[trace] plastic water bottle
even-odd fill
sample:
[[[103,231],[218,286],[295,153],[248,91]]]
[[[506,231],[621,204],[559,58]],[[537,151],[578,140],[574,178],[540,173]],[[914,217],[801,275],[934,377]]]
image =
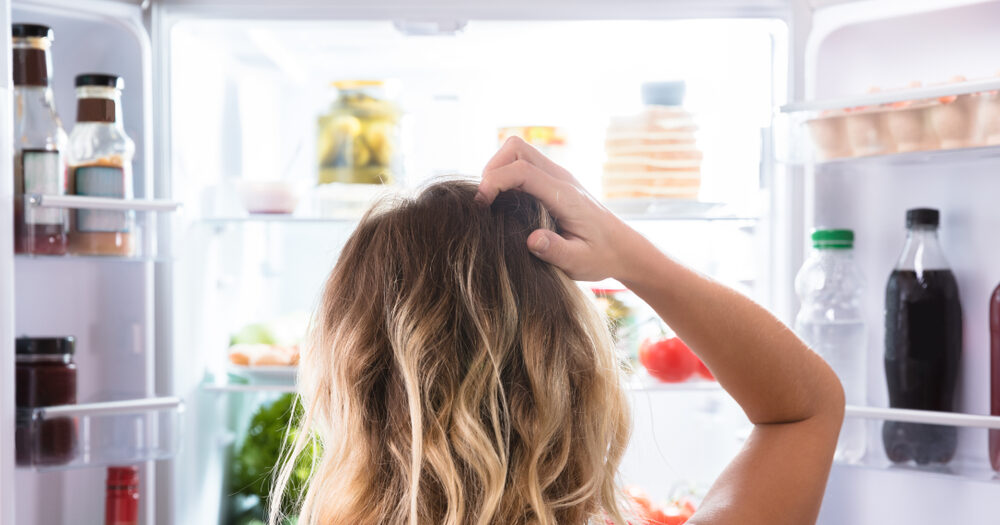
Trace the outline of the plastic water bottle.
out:
[[[848,404],[861,405],[866,404],[866,334],[862,306],[863,277],[853,258],[853,232],[849,230],[815,230],[811,237],[814,249],[795,279],[795,289],[802,305],[795,322],[795,331],[810,347],[826,360],[841,380]],[[858,462],[864,457],[866,446],[866,432],[863,420],[850,418],[845,420],[836,451],[836,459],[847,462]]]

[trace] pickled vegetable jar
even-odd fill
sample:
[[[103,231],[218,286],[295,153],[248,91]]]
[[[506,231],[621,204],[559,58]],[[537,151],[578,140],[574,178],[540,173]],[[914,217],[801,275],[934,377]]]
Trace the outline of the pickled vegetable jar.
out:
[[[319,184],[332,182],[374,184],[390,184],[399,180],[398,148],[400,112],[396,104],[387,97],[385,82],[372,80],[343,80],[332,83],[339,93],[329,112],[318,119],[318,140]]]

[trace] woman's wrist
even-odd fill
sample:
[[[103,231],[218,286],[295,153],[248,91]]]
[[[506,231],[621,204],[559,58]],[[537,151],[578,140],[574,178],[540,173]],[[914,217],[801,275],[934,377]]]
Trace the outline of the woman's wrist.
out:
[[[615,269],[611,277],[617,280],[630,289],[644,287],[647,280],[657,278],[655,274],[663,270],[665,265],[669,260],[666,255],[642,235],[622,222],[622,227],[612,234],[612,242],[615,246],[613,251],[616,262]]]

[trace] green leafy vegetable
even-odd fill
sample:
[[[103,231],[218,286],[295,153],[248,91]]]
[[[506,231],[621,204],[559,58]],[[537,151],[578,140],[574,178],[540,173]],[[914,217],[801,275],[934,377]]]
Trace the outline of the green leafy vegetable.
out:
[[[298,423],[301,419],[303,410],[301,404],[295,402],[295,394],[286,394],[271,403],[261,406],[253,416],[245,437],[236,454],[231,467],[231,485],[235,494],[255,496],[259,499],[255,514],[262,517],[275,478],[282,467],[278,462],[285,447],[290,448],[297,434],[297,429],[290,430],[286,444],[286,432],[292,422]],[[286,515],[295,511],[294,505],[304,490],[312,466],[313,447],[308,445],[299,458],[281,502],[281,510]]]

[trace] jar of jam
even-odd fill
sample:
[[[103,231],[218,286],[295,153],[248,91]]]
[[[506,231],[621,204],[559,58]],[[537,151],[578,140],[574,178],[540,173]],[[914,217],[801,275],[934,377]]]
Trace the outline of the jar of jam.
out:
[[[41,407],[71,404],[76,404],[77,367],[74,361],[75,341],[74,337],[51,337],[39,338],[21,337],[16,340],[16,376],[15,380],[17,417],[15,436],[16,459],[18,465],[58,465],[70,462],[75,456],[77,439],[76,424],[73,418],[56,418],[37,421],[33,420],[33,409]]]

